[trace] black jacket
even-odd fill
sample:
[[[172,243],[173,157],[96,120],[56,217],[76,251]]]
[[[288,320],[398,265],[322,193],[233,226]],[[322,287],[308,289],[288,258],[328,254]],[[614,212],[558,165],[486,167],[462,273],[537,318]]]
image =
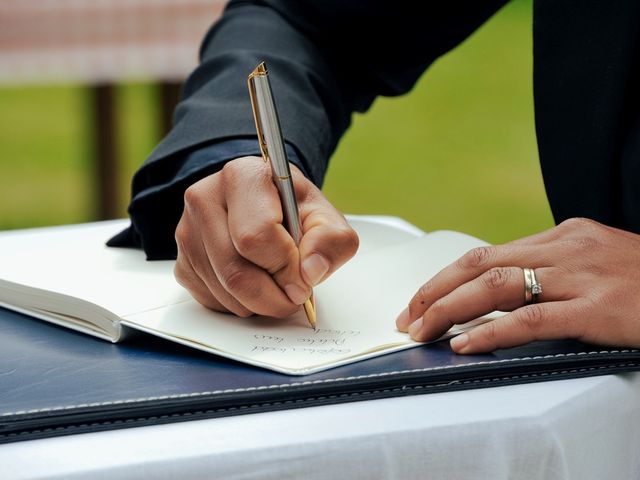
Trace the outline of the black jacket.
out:
[[[134,177],[130,213],[133,227],[110,243],[116,245],[142,245],[150,259],[175,257],[174,230],[182,211],[185,187],[220,168],[228,159],[260,151],[246,151],[246,139],[256,138],[246,85],[247,74],[263,59],[277,75],[271,77],[287,142],[296,152],[303,170],[320,186],[330,158],[354,111],[365,112],[378,95],[399,95],[408,91],[433,61],[460,43],[504,4],[504,0],[457,0],[433,2],[370,0],[241,0],[230,2],[222,19],[210,30],[201,48],[201,63],[185,83],[182,100],[174,114],[174,127]],[[579,215],[640,234],[640,32],[640,3],[635,0],[536,0],[534,6],[534,94],[539,152],[546,189],[556,222]],[[225,152],[195,165],[188,158],[204,147]],[[243,145],[235,157],[229,146]]]

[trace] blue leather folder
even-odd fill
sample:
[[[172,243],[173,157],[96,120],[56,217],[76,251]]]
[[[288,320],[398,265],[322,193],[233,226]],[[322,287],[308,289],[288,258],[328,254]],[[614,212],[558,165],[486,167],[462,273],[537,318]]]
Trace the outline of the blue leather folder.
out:
[[[606,349],[570,341],[537,343],[484,355],[462,356],[451,353],[447,341],[387,355],[303,377],[292,377],[248,366],[194,350],[153,336],[143,334],[116,345],[0,308],[0,443],[78,433],[336,403],[578,377],[616,373],[640,369],[640,350]]]

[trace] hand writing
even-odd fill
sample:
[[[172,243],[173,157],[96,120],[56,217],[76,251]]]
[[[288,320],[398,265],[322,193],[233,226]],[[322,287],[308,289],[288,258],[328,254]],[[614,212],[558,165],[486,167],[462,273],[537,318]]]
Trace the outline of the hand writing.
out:
[[[515,346],[535,340],[571,338],[593,344],[640,347],[640,235],[609,227],[588,219],[571,219],[547,231],[502,245],[474,249],[444,269],[422,286],[396,321],[399,330],[408,331],[415,340],[424,341],[435,339],[455,324],[460,324],[495,310],[510,312],[451,340],[451,347],[458,353],[477,353]],[[532,268],[543,290],[538,303],[525,305],[523,268]]]
[[[295,312],[310,295],[311,287],[319,283],[355,254],[358,244],[358,236],[344,218],[309,180],[292,164],[291,169],[299,207],[303,236],[298,249],[282,224],[283,217],[277,190],[272,180],[269,164],[257,157],[245,157],[231,161],[219,172],[205,178],[189,187],[185,193],[185,209],[176,230],[178,254],[175,270],[176,280],[187,289],[198,302],[214,310],[228,312],[245,317],[254,313],[277,317],[285,317]]]

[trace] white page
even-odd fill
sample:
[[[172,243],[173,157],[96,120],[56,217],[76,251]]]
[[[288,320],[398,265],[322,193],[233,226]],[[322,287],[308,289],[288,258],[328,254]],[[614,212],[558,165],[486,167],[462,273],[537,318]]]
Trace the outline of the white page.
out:
[[[111,312],[117,317],[155,308],[159,306],[190,300],[190,295],[175,282],[173,274],[174,261],[161,261],[147,262],[142,250],[132,249],[110,248],[105,245],[106,240],[126,226],[126,220],[83,225],[37,229],[3,233],[0,237],[0,279],[42,290],[75,297],[99,306]],[[12,303],[10,298],[2,299],[6,303]]]
[[[421,285],[429,278],[471,248],[485,244],[481,241],[461,233],[442,231],[429,234],[411,241],[359,255],[314,290],[317,304],[317,332],[310,328],[302,311],[284,320],[261,317],[243,319],[210,311],[193,301],[125,317],[128,321],[136,323],[145,329],[162,333],[196,343],[197,347],[214,350],[230,358],[288,373],[308,373],[340,364],[355,357],[367,357],[416,345],[407,335],[395,330],[395,319]]]
[[[89,224],[0,232],[0,279],[14,283],[78,298],[102,307],[118,316],[127,315],[191,299],[190,295],[176,282],[173,275],[174,261],[157,261],[147,262],[143,251],[138,249],[109,248],[105,245],[105,241],[128,225],[127,220],[119,220]],[[351,221],[361,236],[361,253],[414,238],[419,230],[395,218],[386,219],[387,223],[354,217]]]
[[[210,311],[198,304],[174,281],[172,261],[147,262],[142,251],[133,249],[107,248],[104,242],[127,225],[127,220],[0,233],[0,301],[11,303],[12,293],[2,281],[41,290],[32,305],[15,305],[29,309],[38,308],[36,316],[43,318],[46,311],[51,312],[51,320],[59,324],[65,315],[78,316],[78,312],[87,312],[81,318],[92,321],[100,311],[112,312],[115,320],[121,317],[138,324],[140,329],[231,358],[289,373],[306,373],[372,355],[413,346],[406,334],[395,331],[394,320],[416,290],[429,277],[480,241],[471,237],[450,232],[437,232],[414,242],[420,230],[394,217],[349,217],[350,221],[360,235],[361,247],[356,257],[315,290],[318,306],[318,332],[311,331],[302,312],[284,320],[261,318],[242,319]],[[68,297],[80,299],[84,302],[74,306]],[[30,298],[33,292],[26,289],[22,298]]]
[[[175,280],[173,273],[175,261],[159,261],[147,262],[141,249],[106,248],[105,241],[128,225],[128,220],[0,232],[0,302],[7,306],[31,311],[40,318],[45,317],[56,324],[63,324],[87,333],[94,333],[84,323],[93,322],[102,334],[117,339],[118,326],[112,326],[120,317],[190,300],[191,296]],[[355,217],[349,218],[361,239],[360,255],[372,250],[412,239],[423,232],[396,217]]]

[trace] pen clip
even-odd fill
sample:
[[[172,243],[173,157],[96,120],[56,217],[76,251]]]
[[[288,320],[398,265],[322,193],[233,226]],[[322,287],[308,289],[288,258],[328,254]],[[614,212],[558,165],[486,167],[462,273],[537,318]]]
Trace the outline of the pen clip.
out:
[[[254,77],[266,75],[267,71],[264,62],[261,62],[248,77],[247,82],[249,92],[253,115],[256,127],[260,149],[265,162],[269,162],[269,155],[266,142],[264,136],[259,114],[259,108],[255,88]]]

